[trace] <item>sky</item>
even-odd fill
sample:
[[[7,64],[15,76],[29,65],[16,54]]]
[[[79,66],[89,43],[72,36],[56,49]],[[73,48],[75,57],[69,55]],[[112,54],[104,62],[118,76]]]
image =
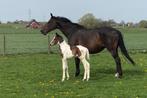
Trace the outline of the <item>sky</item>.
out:
[[[147,20],[147,0],[0,0],[0,21],[5,22],[7,21],[24,20],[36,19],[38,21],[48,21],[50,18],[50,13],[51,13],[56,16],[61,16],[69,18],[70,20],[74,22],[78,22],[78,18],[79,19],[84,15],[87,13],[92,13],[96,18],[100,18],[104,20],[114,19],[116,22],[120,22],[123,20],[126,22],[138,22],[141,20]]]

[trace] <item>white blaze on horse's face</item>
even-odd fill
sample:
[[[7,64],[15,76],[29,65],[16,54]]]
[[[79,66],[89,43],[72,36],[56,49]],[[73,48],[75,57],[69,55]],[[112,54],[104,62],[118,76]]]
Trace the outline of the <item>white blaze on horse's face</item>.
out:
[[[56,36],[54,36],[50,43],[50,46],[52,46],[56,44],[59,44],[59,40],[57,43],[56,40]]]

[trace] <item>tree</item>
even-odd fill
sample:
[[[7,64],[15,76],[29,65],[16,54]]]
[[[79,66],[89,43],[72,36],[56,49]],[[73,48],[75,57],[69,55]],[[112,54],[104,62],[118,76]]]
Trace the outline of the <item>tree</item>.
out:
[[[79,19],[79,24],[80,24],[88,28],[95,28],[99,27],[99,24],[103,21],[100,19],[96,19],[93,14],[89,13],[86,14],[82,17]]]
[[[79,19],[79,24],[80,24],[86,27],[87,28],[96,28],[106,26],[115,26],[117,23],[112,19],[111,19],[107,21],[103,21],[102,19],[97,19],[92,13],[88,13],[84,15],[84,16]]]
[[[147,20],[141,20],[139,23],[139,27],[147,28]]]
[[[117,24],[113,19],[109,19],[107,23],[107,25],[112,26],[116,26]]]
[[[119,24],[120,26],[125,27],[125,22],[122,20]]]

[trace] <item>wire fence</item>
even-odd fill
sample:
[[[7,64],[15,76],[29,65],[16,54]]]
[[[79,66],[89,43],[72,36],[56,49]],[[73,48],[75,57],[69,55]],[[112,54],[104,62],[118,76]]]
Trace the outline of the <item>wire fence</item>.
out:
[[[0,34],[0,53],[1,55],[12,54],[28,53],[36,53],[43,52],[50,53],[51,51],[51,49],[56,51],[58,49],[55,47],[50,48],[49,45],[50,37],[53,35],[45,36],[41,34]]]
[[[18,34],[12,33],[14,34],[0,34],[0,53],[1,55],[12,54],[30,53],[49,53],[54,52],[54,53],[58,52],[58,50],[57,46],[49,47],[49,42],[53,35],[54,34],[50,34],[47,36],[45,36],[41,34],[37,34],[33,33],[34,34]],[[138,41],[136,42],[134,42],[127,41],[125,42],[130,52],[131,51],[147,52],[146,45],[147,47],[146,43],[142,44],[141,42],[139,47]],[[137,43],[138,45],[136,45],[136,43]],[[133,43],[134,43],[135,43],[134,45]]]

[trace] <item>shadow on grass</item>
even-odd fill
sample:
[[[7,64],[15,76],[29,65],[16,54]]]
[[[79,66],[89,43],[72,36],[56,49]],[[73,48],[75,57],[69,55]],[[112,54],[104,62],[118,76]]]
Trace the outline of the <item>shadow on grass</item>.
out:
[[[105,79],[116,78],[114,77],[115,73],[115,69],[113,68],[99,68],[91,70],[91,78],[98,80],[101,79]],[[124,69],[123,71],[123,75],[122,80],[124,78],[128,78],[132,79],[138,77],[144,77],[145,73],[141,68],[134,68],[130,69]]]

